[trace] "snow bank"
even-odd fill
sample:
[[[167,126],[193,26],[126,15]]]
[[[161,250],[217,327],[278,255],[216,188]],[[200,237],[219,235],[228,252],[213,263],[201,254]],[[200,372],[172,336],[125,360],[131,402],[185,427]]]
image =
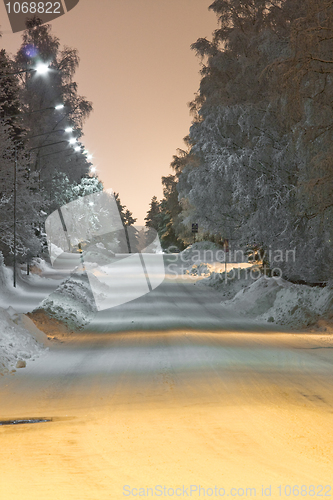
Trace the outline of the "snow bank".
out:
[[[253,267],[249,269],[235,269],[228,273],[226,282],[224,273],[212,273],[209,277],[198,282],[199,286],[205,285],[210,286],[219,291],[223,299],[221,303],[224,307],[229,308],[241,315],[246,315],[259,320],[278,324],[297,329],[315,325],[319,320],[323,319],[333,323],[333,283],[329,284],[325,288],[293,284],[281,278],[269,278],[265,276],[258,277],[260,269]]]
[[[244,287],[239,291],[236,294],[232,299],[224,301],[223,306],[235,309],[241,314],[256,317],[263,315],[268,312],[273,308],[278,292],[285,288],[285,283],[283,279],[267,278],[264,276],[251,283]]]
[[[44,259],[36,257],[32,259],[30,266],[30,271],[32,274],[43,275],[43,273],[47,273],[49,274],[53,272],[57,272],[51,265],[47,263]]]
[[[92,320],[97,311],[93,294],[90,287],[89,280],[86,273],[76,270],[68,279],[61,283],[59,287],[43,301],[35,311],[42,310],[46,312],[49,316],[65,323],[71,330],[80,330]]]
[[[259,320],[286,326],[290,328],[298,329],[318,324],[321,319],[333,324],[333,281],[325,287],[314,287],[293,284],[281,278],[269,278],[262,275],[258,266],[253,266],[248,268],[233,268],[225,277],[225,273],[212,273],[206,278],[198,282],[197,286],[210,286],[220,293],[223,307],[229,308],[241,315],[245,315]]]
[[[16,313],[13,308],[10,307],[6,310],[0,307],[0,373],[3,374],[7,373],[13,369],[26,367],[26,360],[33,360],[43,354],[47,349],[37,342],[27,330],[20,325],[20,315]]]
[[[324,319],[333,324],[333,283],[329,284],[325,287],[311,287],[303,285],[295,285],[280,279],[277,283],[278,290],[272,307],[263,313],[260,318],[269,322],[273,322],[293,328],[300,328],[315,325],[319,320]]]
[[[3,258],[0,251],[0,306],[6,307],[8,300],[8,290],[15,303],[14,307],[18,307],[15,297],[19,300],[21,296],[27,293],[27,285],[31,285],[35,287],[39,285],[44,288],[46,283],[49,287],[56,283],[54,279],[47,278],[43,276],[44,272],[51,276],[52,273],[59,274],[59,271],[55,270],[46,262],[40,258],[34,258],[31,263],[30,268],[30,273],[28,276],[26,270],[26,265],[17,266],[17,281],[15,290],[13,287],[13,269],[6,267],[3,263]],[[34,288],[32,293],[36,293],[36,288]]]
[[[0,295],[6,292],[4,291],[11,286],[12,286],[12,276],[10,271],[4,264],[4,260],[2,254],[0,250]]]

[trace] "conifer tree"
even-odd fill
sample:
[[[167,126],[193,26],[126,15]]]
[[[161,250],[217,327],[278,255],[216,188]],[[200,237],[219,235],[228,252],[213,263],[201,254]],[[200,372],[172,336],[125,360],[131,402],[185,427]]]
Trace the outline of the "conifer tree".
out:
[[[158,221],[158,217],[160,213],[160,204],[156,196],[153,196],[150,203],[150,208],[144,220],[146,221],[145,225],[158,231],[159,225]]]

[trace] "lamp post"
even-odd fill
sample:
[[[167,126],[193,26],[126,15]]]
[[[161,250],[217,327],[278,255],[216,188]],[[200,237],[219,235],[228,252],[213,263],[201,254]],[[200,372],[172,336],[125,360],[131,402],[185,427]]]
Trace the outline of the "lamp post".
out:
[[[12,76],[19,75],[24,73],[35,72],[40,75],[46,74],[50,69],[48,65],[44,63],[40,63],[34,68],[29,68],[25,70],[21,70],[16,72],[4,73],[0,75],[0,79],[8,76]]]
[[[73,144],[72,139],[68,140],[65,140],[59,141],[52,143],[39,146],[32,148],[28,151],[34,151],[32,150],[40,149],[51,146],[64,143],[71,144]],[[63,151],[59,151],[59,153],[61,152]],[[76,143],[76,138],[75,141]]]
[[[15,117],[28,115],[45,111],[52,110],[60,110],[64,108],[64,104],[60,104],[55,106],[51,106],[44,108],[40,109],[31,111],[20,112],[12,115],[7,115],[4,117],[9,118],[13,118]]]
[[[33,139],[38,137],[47,136],[54,133],[69,133],[73,131],[73,127],[69,127],[65,129],[58,129],[54,130],[44,133],[39,134],[32,136],[25,136],[25,139]]]

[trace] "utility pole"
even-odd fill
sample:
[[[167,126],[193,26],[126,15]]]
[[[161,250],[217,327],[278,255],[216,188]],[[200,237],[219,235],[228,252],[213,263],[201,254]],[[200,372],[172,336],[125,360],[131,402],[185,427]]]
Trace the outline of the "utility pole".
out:
[[[225,282],[227,285],[227,255],[229,252],[229,241],[228,239],[224,239],[224,244],[225,262]]]
[[[194,244],[196,241],[196,235],[198,232],[198,225],[197,223],[193,223],[192,226],[193,242]]]
[[[14,173],[14,246],[13,250],[14,252],[13,273],[13,285],[16,289],[16,212],[17,192],[17,148],[15,144],[15,152]]]

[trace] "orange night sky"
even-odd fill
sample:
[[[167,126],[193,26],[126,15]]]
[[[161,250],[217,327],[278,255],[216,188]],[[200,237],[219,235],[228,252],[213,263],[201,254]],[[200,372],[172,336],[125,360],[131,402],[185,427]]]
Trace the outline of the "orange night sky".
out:
[[[215,14],[208,10],[211,0],[80,0],[78,6],[68,13],[52,22],[53,33],[59,37],[61,43],[78,49],[81,61],[75,79],[79,86],[79,93],[93,102],[94,111],[85,124],[83,141],[88,150],[94,154],[94,164],[105,187],[120,193],[121,200],[138,219],[137,224],[142,224],[152,196],[162,197],[161,177],[172,172],[169,166],[176,149],[183,147],[183,139],[188,133],[191,120],[187,104],[193,97],[198,88],[200,79],[200,62],[189,46],[200,37],[210,37],[217,26]],[[0,46],[14,54],[21,44],[21,34],[10,34],[3,2],[0,8],[1,29],[4,31]]]

